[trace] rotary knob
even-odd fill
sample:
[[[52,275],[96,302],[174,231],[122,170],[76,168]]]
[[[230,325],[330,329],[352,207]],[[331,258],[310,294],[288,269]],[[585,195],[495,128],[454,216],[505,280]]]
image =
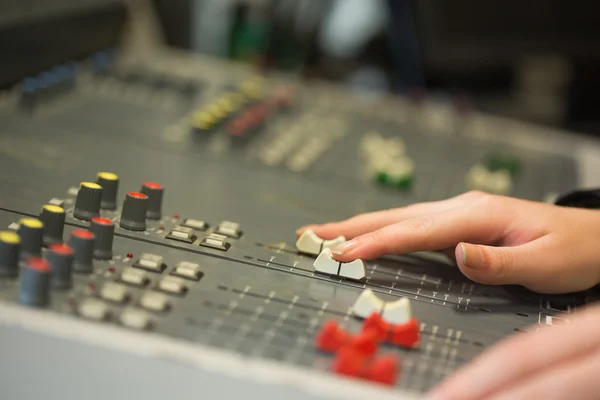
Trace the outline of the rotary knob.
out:
[[[102,188],[99,184],[91,182],[82,182],[76,199],[74,210],[74,217],[79,219],[88,221],[95,217],[99,216],[99,214],[102,196]]]
[[[95,241],[93,255],[94,259],[104,260],[108,260],[112,259],[113,255],[112,249],[115,226],[111,220],[106,218],[97,217],[92,219],[90,227],[90,231],[95,235]]]
[[[16,277],[18,273],[19,251],[21,239],[16,233],[9,231],[0,232],[0,277]]]
[[[95,237],[94,233],[81,229],[76,229],[72,231],[69,243],[74,252],[73,271],[81,273],[89,273],[93,272],[93,256]]]
[[[21,274],[21,284],[19,296],[19,302],[26,305],[38,307],[42,307],[48,304],[49,300],[49,292],[51,268],[48,262],[44,259],[40,257],[32,257],[27,260]]]
[[[43,231],[43,242],[45,246],[56,243],[62,243],[63,239],[63,234],[65,219],[65,210],[61,207],[55,205],[47,204],[42,207],[40,218],[44,226]]]
[[[18,235],[21,237],[20,258],[22,260],[26,260],[31,257],[37,257],[41,256],[41,251],[43,243],[43,231],[44,225],[39,219],[31,218],[24,218],[19,221]]]
[[[162,205],[164,189],[162,185],[154,182],[146,182],[142,185],[141,192],[148,197],[147,206],[146,218],[154,220],[159,220],[162,216]]]
[[[74,258],[74,254],[73,250],[69,245],[60,243],[62,244],[52,244],[46,254],[46,258],[51,267],[51,286],[56,289],[67,289],[72,287],[72,266]]]
[[[102,209],[115,210],[117,205],[117,200],[119,180],[118,176],[116,174],[109,172],[99,172],[97,175],[97,183],[102,187],[101,206]]]
[[[144,231],[146,228],[146,219],[148,198],[145,194],[137,192],[128,192],[124,202],[120,220],[120,227],[134,231]]]

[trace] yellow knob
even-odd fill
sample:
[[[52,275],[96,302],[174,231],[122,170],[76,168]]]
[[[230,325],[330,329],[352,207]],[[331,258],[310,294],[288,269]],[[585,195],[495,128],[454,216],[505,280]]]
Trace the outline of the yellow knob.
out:
[[[253,99],[257,99],[261,97],[262,95],[262,87],[255,82],[251,81],[245,81],[241,86],[241,92],[249,98]]]
[[[204,129],[204,130],[212,128],[216,121],[214,116],[206,112],[203,111],[196,113],[193,117],[191,126],[198,129]]]
[[[79,185],[82,186],[84,186],[91,189],[101,189],[101,186],[96,183],[92,182],[83,182]]]
[[[42,209],[52,213],[65,213],[65,211],[62,207],[50,204],[49,204],[42,206]]]
[[[216,119],[220,119],[224,118],[227,114],[223,108],[216,104],[211,104],[206,108],[206,112],[213,115]]]
[[[116,174],[109,172],[100,172],[97,174],[97,178],[107,180],[114,181],[118,180],[118,176]]]
[[[218,100],[216,104],[227,114],[230,114],[233,110],[234,112],[234,105],[232,101],[228,98],[227,97],[223,97]]]
[[[39,229],[43,228],[43,224],[40,220],[33,218],[22,218],[19,222],[19,224],[33,229]]]
[[[19,235],[13,232],[9,231],[4,231],[0,232],[0,242],[2,242],[15,245],[20,243],[20,239]]]

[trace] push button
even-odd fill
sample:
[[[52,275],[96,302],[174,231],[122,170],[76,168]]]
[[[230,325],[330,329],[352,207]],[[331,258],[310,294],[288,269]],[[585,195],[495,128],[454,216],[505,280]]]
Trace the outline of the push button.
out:
[[[198,281],[203,275],[198,264],[185,261],[181,261],[175,268],[172,273],[172,274],[186,279]]]
[[[151,321],[149,315],[145,312],[141,310],[134,308],[126,308],[122,313],[120,317],[120,322],[125,326],[129,328],[140,330],[144,330],[149,328]]]
[[[223,221],[217,226],[216,233],[218,234],[237,239],[241,236],[240,224],[228,221]]]
[[[195,230],[202,231],[206,230],[208,228],[208,224],[204,221],[190,218],[186,218],[181,225],[185,227],[191,228]]]
[[[197,239],[192,228],[177,226],[166,236],[166,238],[183,242],[188,243],[192,243]]]
[[[122,281],[131,285],[138,286],[145,286],[149,280],[146,272],[142,270],[130,267],[126,267],[121,274],[121,281]]]
[[[227,241],[227,237],[219,234],[212,233],[204,238],[200,244],[200,246],[226,251],[229,249],[230,245]]]
[[[159,273],[163,271],[166,267],[163,262],[163,257],[158,255],[147,253],[142,253],[139,260],[132,266],[143,269],[153,272],[157,272]]]
[[[128,298],[127,288],[124,285],[112,282],[109,282],[104,284],[100,294],[102,298],[109,301],[117,303],[124,303]]]
[[[98,321],[106,319],[108,315],[109,309],[107,305],[101,301],[94,299],[89,298],[83,301],[78,308],[78,314],[85,318]]]
[[[161,312],[166,310],[169,306],[168,300],[167,296],[161,293],[151,291],[146,293],[141,297],[140,301],[140,305],[144,308],[151,311],[159,311]]]
[[[185,293],[187,288],[183,279],[173,276],[167,276],[159,281],[157,286],[159,290],[166,292],[166,293],[179,295]]]

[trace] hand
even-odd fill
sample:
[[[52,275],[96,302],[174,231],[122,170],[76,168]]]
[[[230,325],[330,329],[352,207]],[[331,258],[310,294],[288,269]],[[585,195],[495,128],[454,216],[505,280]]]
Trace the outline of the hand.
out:
[[[535,291],[546,293],[561,293],[585,290],[600,282],[600,211],[569,208],[476,192],[470,192],[444,201],[415,204],[407,207],[364,214],[340,222],[306,226],[298,230],[297,235],[310,228],[320,237],[329,239],[342,235],[351,240],[343,244],[333,251],[333,255],[338,261],[347,262],[357,259],[372,259],[388,254],[398,254],[429,250],[451,251],[455,255],[458,266],[464,275],[477,282],[487,284],[518,284]]]
[[[600,307],[596,306],[578,314],[569,324],[556,327],[547,327],[538,332],[529,332],[511,337],[484,353],[432,391],[428,400],[464,400],[491,399],[495,400],[566,399],[590,400],[597,399],[600,393],[600,380],[597,375],[600,368]]]

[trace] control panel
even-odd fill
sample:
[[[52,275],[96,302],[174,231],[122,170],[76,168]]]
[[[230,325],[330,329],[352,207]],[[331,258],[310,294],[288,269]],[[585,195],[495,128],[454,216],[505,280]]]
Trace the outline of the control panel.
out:
[[[544,330],[568,321],[578,308],[595,298],[595,293],[543,296],[518,287],[486,286],[467,280],[450,261],[436,253],[417,253],[346,264],[334,261],[329,253],[338,241],[327,241],[310,234],[297,239],[294,231],[303,224],[343,219],[364,212],[445,198],[473,189],[537,200],[579,186],[576,155],[572,147],[549,148],[543,140],[531,139],[537,146],[527,147],[514,136],[531,138],[531,127],[429,100],[394,98],[367,101],[330,84],[300,81],[284,76],[259,75],[243,67],[175,52],[140,57],[109,49],[90,54],[84,61],[64,63],[29,76],[0,94],[0,183],[0,307],[7,308],[0,316],[39,315],[26,321],[50,321],[38,331],[80,324],[81,332],[110,332],[116,338],[135,337],[158,344],[177,343],[186,355],[207,348],[224,359],[234,354],[247,362],[270,362],[270,371],[316,374],[322,382],[359,382],[379,394],[420,395],[497,342],[532,325]]]

